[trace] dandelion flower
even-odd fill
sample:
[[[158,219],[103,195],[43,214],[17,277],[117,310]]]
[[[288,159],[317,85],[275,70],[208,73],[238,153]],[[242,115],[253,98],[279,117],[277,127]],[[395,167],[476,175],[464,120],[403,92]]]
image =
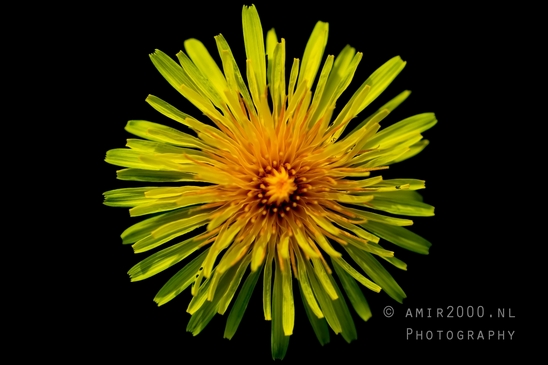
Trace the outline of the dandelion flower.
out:
[[[191,129],[193,134],[148,121],[134,120],[128,122],[126,130],[139,138],[127,140],[127,148],[108,150],[105,161],[125,168],[117,172],[118,179],[151,183],[172,183],[163,186],[117,189],[105,193],[105,205],[128,208],[131,216],[151,216],[122,232],[123,244],[131,244],[136,254],[176,241],[172,246],[159,250],[129,270],[132,282],[146,279],[192,256],[190,260],[163,286],[154,299],[159,306],[165,304],[189,287],[193,296],[187,310],[192,315],[186,329],[197,336],[215,315],[229,312],[224,336],[229,339],[234,336],[257,282],[262,278],[264,318],[272,322],[271,341],[273,358],[281,360],[285,355],[294,326],[296,292],[298,292],[316,336],[322,345],[329,341],[329,327],[349,342],[356,339],[356,329],[343,292],[358,315],[365,321],[372,315],[359,284],[375,292],[383,290],[400,304],[406,295],[379,261],[385,261],[399,269],[406,269],[406,264],[393,256],[394,252],[381,246],[381,239],[417,253],[427,254],[430,243],[403,227],[413,224],[411,220],[384,215],[377,212],[409,216],[433,216],[434,208],[424,203],[415,190],[425,188],[424,181],[411,179],[384,179],[376,172],[419,153],[428,143],[420,134],[437,123],[432,113],[416,115],[380,130],[380,122],[410,94],[404,91],[343,135],[350,122],[386,88],[406,65],[400,57],[394,57],[379,68],[361,85],[342,109],[335,111],[336,101],[351,82],[363,54],[347,45],[336,58],[330,54],[321,65],[328,34],[328,23],[316,23],[301,60],[295,58],[290,70],[286,70],[285,40],[278,40],[274,29],[266,33],[266,46],[257,8],[244,6],[242,14],[246,57],[245,76],[240,70],[224,37],[218,34],[215,39],[222,64],[218,65],[202,43],[194,38],[184,42],[185,51],[177,54],[178,63],[157,49],[151,56],[152,62],[169,83],[212,121],[208,125],[151,95],[145,100],[159,112]]]

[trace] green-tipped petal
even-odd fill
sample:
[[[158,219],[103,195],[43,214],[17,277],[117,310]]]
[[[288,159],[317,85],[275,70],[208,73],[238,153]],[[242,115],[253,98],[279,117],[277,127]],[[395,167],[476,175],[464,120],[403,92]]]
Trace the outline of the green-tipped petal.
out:
[[[404,292],[384,267],[369,253],[350,246],[344,247],[351,256],[373,281],[379,285],[389,296],[398,302],[401,303],[406,296]]]
[[[346,272],[336,261],[332,260],[333,265],[336,272],[350,301],[356,312],[364,321],[367,321],[372,315],[368,304],[362,292],[355,279]]]
[[[261,272],[260,270],[254,272],[250,272],[244,283],[232,308],[228,317],[226,325],[224,334],[224,338],[230,339],[234,336],[246,310],[248,304]]]
[[[184,259],[200,248],[200,244],[204,241],[192,238],[160,251],[148,257],[131,268],[128,273],[132,281],[139,281],[150,277],[176,264]]]
[[[327,322],[336,335],[342,332],[342,328],[336,311],[334,307],[333,301],[327,294],[322,287],[311,266],[308,262],[307,265],[307,269],[308,277],[310,281],[315,296],[318,300],[319,304]]]
[[[207,249],[189,263],[187,264],[164,285],[156,295],[154,299],[158,306],[163,305],[172,300],[194,282],[196,274],[200,268],[203,260],[207,254],[208,249]]]
[[[339,299],[333,301],[333,306],[336,313],[339,319],[341,326],[341,334],[345,340],[349,343],[357,339],[357,333],[354,322],[345,300],[338,286],[333,277],[330,277],[333,285],[337,292]]]
[[[289,342],[289,337],[285,334],[283,321],[284,311],[283,274],[276,256],[275,258],[275,273],[272,303],[272,311],[271,338],[272,356],[274,360],[284,358],[286,354]]]
[[[413,191],[406,190],[408,191],[397,191],[385,193],[376,193],[372,195],[373,199],[367,203],[368,206],[374,209],[385,211],[389,213],[411,216],[434,216],[434,207],[430,205],[423,203],[419,194]]]
[[[303,305],[304,305],[307,316],[316,336],[318,340],[322,346],[329,343],[330,339],[329,328],[325,319],[326,318],[318,318],[311,308],[308,302],[305,298],[302,288],[300,286],[300,291]]]
[[[428,254],[431,243],[425,239],[418,235],[402,227],[388,225],[377,222],[370,221],[362,225],[364,228],[374,233],[383,239],[408,250],[421,254]]]

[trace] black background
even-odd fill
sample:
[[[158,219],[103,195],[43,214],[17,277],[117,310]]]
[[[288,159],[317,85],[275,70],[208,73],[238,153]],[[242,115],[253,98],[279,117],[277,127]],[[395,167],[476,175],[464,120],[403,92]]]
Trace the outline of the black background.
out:
[[[329,22],[329,38],[325,54],[337,54],[348,43],[364,54],[352,83],[337,104],[340,109],[366,77],[393,56],[400,55],[408,65],[382,95],[359,116],[365,117],[403,90],[412,90],[411,96],[383,122],[385,126],[421,112],[436,112],[439,123],[423,135],[432,142],[419,156],[393,166],[382,176],[425,179],[427,188],[421,192],[426,202],[436,207],[436,216],[416,219],[412,230],[433,242],[427,257],[395,248],[396,255],[408,264],[408,272],[388,268],[408,296],[400,305],[383,293],[364,292],[374,315],[367,323],[355,316],[359,340],[349,344],[331,332],[331,344],[319,346],[296,293],[296,322],[285,362],[305,359],[367,362],[370,357],[390,359],[394,356],[425,359],[444,359],[472,348],[486,355],[514,352],[527,335],[520,325],[529,296],[522,286],[526,276],[518,267],[525,260],[528,243],[522,236],[524,211],[512,188],[516,186],[516,170],[520,164],[515,141],[520,121],[515,112],[521,108],[513,90],[520,85],[519,73],[513,72],[514,58],[524,47],[509,24],[509,9],[484,11],[455,7],[423,7],[371,6],[364,2],[348,3],[338,1],[328,5],[296,5],[292,3],[256,3],[264,31],[274,27],[279,38],[285,38],[287,59],[302,58],[306,42],[317,20]],[[123,130],[128,119],[144,119],[177,127],[143,101],[149,93],[200,119],[204,116],[165,81],[147,56],[157,48],[174,58],[187,38],[198,38],[219,62],[213,37],[221,32],[228,41],[242,72],[245,59],[241,22],[241,3],[214,5],[208,2],[195,2],[173,7],[162,5],[133,6],[122,11],[104,10],[89,27],[89,81],[95,90],[88,112],[94,118],[90,141],[97,173],[88,186],[92,193],[90,225],[83,238],[89,265],[78,274],[85,283],[72,324],[90,354],[102,356],[108,352],[130,357],[156,353],[158,361],[175,356],[182,364],[191,360],[270,362],[270,323],[263,320],[260,281],[236,336],[230,341],[222,338],[226,316],[216,316],[202,333],[195,337],[185,331],[190,315],[185,311],[191,296],[188,291],[160,308],[151,300],[164,283],[182,266],[178,265],[143,282],[131,283],[126,272],[148,254],[134,255],[131,247],[121,245],[120,232],[139,220],[130,218],[127,209],[102,206],[102,191],[138,185],[114,179],[117,168],[102,161],[107,150],[122,147],[131,135]],[[439,338],[417,340],[415,334],[407,338],[407,330],[475,331],[484,331],[485,341]],[[407,309],[441,308],[446,317],[452,305],[454,318],[410,318],[405,316]],[[457,318],[457,306],[484,307],[484,318]],[[505,331],[505,340],[487,339],[488,330]],[[383,309],[389,304],[395,311],[393,318],[384,318]],[[506,318],[496,318],[498,308],[505,308]],[[448,351],[435,355],[441,346]],[[512,341],[507,331],[515,331]]]

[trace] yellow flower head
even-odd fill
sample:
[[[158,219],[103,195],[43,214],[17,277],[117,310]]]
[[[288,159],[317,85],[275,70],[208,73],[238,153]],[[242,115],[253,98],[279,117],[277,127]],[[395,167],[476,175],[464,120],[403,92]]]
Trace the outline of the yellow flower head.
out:
[[[424,187],[424,181],[409,179],[384,179],[370,174],[417,154],[428,144],[420,134],[437,123],[432,113],[415,115],[380,131],[380,122],[410,94],[404,91],[344,134],[349,123],[385,89],[406,65],[399,57],[394,57],[379,68],[362,84],[342,109],[335,111],[336,101],[351,82],[362,55],[347,45],[337,57],[329,55],[320,69],[328,34],[328,23],[318,22],[306,46],[302,61],[295,58],[287,77],[284,39],[278,40],[273,29],[266,34],[266,48],[256,7],[243,7],[243,32],[247,58],[245,80],[223,35],[215,37],[222,64],[220,68],[201,42],[191,38],[184,43],[186,53],[177,53],[178,64],[159,50],[151,55],[152,62],[170,84],[209,118],[213,125],[202,122],[151,95],[145,100],[157,111],[191,129],[194,135],[144,120],[129,120],[125,130],[143,139],[128,139],[127,148],[107,151],[106,162],[125,168],[117,172],[118,179],[169,184],[157,187],[117,189],[105,193],[105,205],[130,208],[131,216],[152,215],[122,232],[123,243],[132,244],[136,254],[150,250],[174,240],[178,242],[153,254],[129,270],[132,282],[146,279],[192,256],[191,260],[163,286],[154,299],[161,306],[190,286],[193,297],[187,310],[192,316],[186,329],[196,336],[217,313],[224,314],[231,304],[224,337],[232,339],[242,318],[253,290],[262,274],[264,319],[272,321],[272,358],[284,358],[294,325],[294,290],[296,285],[311,324],[321,344],[329,342],[328,326],[349,342],[356,338],[356,331],[343,292],[358,315],[365,321],[372,315],[358,283],[375,292],[383,291],[400,303],[406,295],[376,257],[404,270],[407,265],[379,244],[382,239],[409,250],[427,255],[430,243],[402,227],[413,224],[411,220],[376,214],[372,210],[410,216],[433,216],[434,208],[423,202],[416,190]],[[320,71],[315,90],[310,91]]]

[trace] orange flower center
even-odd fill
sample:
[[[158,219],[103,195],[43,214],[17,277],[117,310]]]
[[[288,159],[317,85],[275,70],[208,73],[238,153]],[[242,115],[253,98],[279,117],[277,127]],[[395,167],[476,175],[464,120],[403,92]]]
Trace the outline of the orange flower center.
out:
[[[266,191],[265,195],[268,199],[267,204],[271,204],[274,203],[279,206],[283,202],[289,202],[290,194],[291,196],[296,189],[297,191],[297,187],[294,181],[294,177],[290,177],[283,166],[278,170],[272,169],[270,174],[263,178],[266,187]]]

